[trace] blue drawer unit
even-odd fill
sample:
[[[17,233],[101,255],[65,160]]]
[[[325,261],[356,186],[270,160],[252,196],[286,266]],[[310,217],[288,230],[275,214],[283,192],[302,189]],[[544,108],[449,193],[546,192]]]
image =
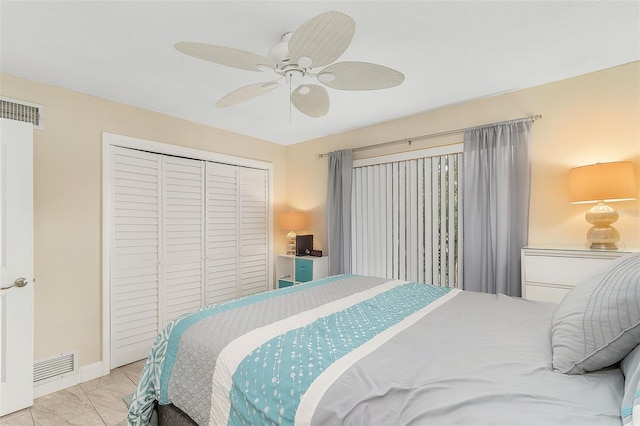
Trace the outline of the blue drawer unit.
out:
[[[300,282],[307,282],[313,280],[313,261],[309,259],[302,259],[298,258],[295,262],[295,281]]]
[[[292,281],[282,280],[278,280],[278,288],[283,288],[288,287],[293,285],[293,283]]]
[[[276,279],[277,288],[283,288],[327,277],[328,275],[328,257],[295,256],[291,255],[278,254],[276,262]]]

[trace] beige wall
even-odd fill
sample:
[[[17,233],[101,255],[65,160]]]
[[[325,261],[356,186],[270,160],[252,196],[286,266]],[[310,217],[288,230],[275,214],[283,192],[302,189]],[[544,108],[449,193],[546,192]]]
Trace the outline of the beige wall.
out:
[[[515,92],[460,104],[369,127],[322,138],[290,146],[287,152],[288,174],[297,178],[287,180],[287,199],[289,204],[302,211],[308,211],[311,218],[310,228],[317,246],[326,248],[326,230],[325,207],[327,171],[327,158],[317,159],[316,154],[344,148],[350,148],[512,119],[535,114],[544,116],[533,125],[532,180],[529,239],[529,244],[584,244],[589,225],[584,219],[584,214],[590,205],[572,205],[568,203],[568,170],[573,167],[600,162],[631,160],[634,164],[640,199],[640,61],[582,76]],[[610,204],[620,212],[620,219],[615,225],[621,234],[621,245],[640,247],[640,225],[639,200]],[[361,151],[353,154],[356,159],[405,150],[462,142],[462,134],[414,142],[411,147],[399,144],[392,148]]]
[[[280,145],[189,122],[80,93],[22,79],[6,74],[0,74],[0,95],[45,105],[45,131],[34,131],[34,157],[35,309],[35,359],[79,348],[81,367],[99,361],[102,357],[101,221],[102,217],[102,131],[270,162],[274,169],[274,213],[282,211],[285,200],[286,148]],[[284,246],[284,239],[274,226],[274,246]]]
[[[316,154],[343,148],[363,146],[392,140],[518,118],[532,114],[543,114],[543,119],[534,123],[530,243],[551,244],[583,244],[588,225],[583,218],[586,206],[567,204],[567,178],[569,168],[596,162],[632,160],[640,179],[640,62],[512,93],[451,106],[407,118],[285,147],[75,92],[0,73],[0,95],[46,105],[45,131],[34,131],[35,259],[36,292],[35,307],[35,359],[79,348],[81,367],[101,360],[102,325],[101,274],[101,159],[102,131],[271,162],[275,170],[274,249],[276,253],[284,251],[284,233],[277,224],[277,214],[286,207],[309,212],[308,232],[313,233],[317,248],[326,249],[326,226],[325,209],[327,169],[326,159],[317,159]],[[622,216],[616,225],[622,235],[622,244],[640,247],[640,228],[639,201],[615,203]],[[463,136],[455,135],[390,148],[364,151],[356,154],[357,158],[459,142]]]

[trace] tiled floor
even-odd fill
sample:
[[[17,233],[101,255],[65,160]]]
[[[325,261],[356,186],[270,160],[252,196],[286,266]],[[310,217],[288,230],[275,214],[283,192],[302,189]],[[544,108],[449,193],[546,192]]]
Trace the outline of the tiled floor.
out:
[[[0,425],[23,426],[54,426],[63,425],[102,426],[127,426],[126,417],[127,410],[122,398],[126,395],[135,391],[145,360],[114,369],[109,375],[68,388],[36,399],[32,407],[8,415],[0,418]]]

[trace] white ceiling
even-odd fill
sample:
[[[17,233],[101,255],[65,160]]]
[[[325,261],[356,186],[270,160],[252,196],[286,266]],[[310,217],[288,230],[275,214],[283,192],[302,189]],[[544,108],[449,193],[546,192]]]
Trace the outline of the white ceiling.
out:
[[[446,105],[529,87],[640,60],[640,1],[540,1],[456,2],[434,1],[296,1],[292,2],[276,1],[103,1],[0,1],[0,71],[286,145],[423,112]],[[233,107],[219,108],[214,105],[225,94],[244,85],[271,80],[272,75],[235,69],[187,56],[172,48],[177,41],[191,41],[230,46],[265,56],[285,32],[292,31],[310,18],[332,9],[352,15],[357,25],[352,43],[338,61],[352,60],[378,63],[401,71],[406,77],[401,86],[377,91],[351,92],[328,89],[332,107],[324,118],[309,118],[293,108],[290,122],[287,88],[281,87],[261,97]]]

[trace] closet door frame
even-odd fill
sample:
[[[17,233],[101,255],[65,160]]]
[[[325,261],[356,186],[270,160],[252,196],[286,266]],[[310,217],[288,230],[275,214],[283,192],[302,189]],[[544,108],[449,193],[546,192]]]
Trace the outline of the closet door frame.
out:
[[[113,200],[111,196],[112,192],[113,171],[111,161],[112,147],[118,147],[129,148],[162,154],[227,164],[237,166],[266,170],[268,174],[268,199],[267,203],[268,249],[267,270],[268,288],[273,290],[273,164],[267,162],[174,145],[105,132],[101,135],[103,140],[102,165],[102,310],[103,314],[102,341],[103,350],[102,363],[103,375],[110,374],[111,358],[111,266],[112,244],[111,238],[113,227],[111,213]]]

